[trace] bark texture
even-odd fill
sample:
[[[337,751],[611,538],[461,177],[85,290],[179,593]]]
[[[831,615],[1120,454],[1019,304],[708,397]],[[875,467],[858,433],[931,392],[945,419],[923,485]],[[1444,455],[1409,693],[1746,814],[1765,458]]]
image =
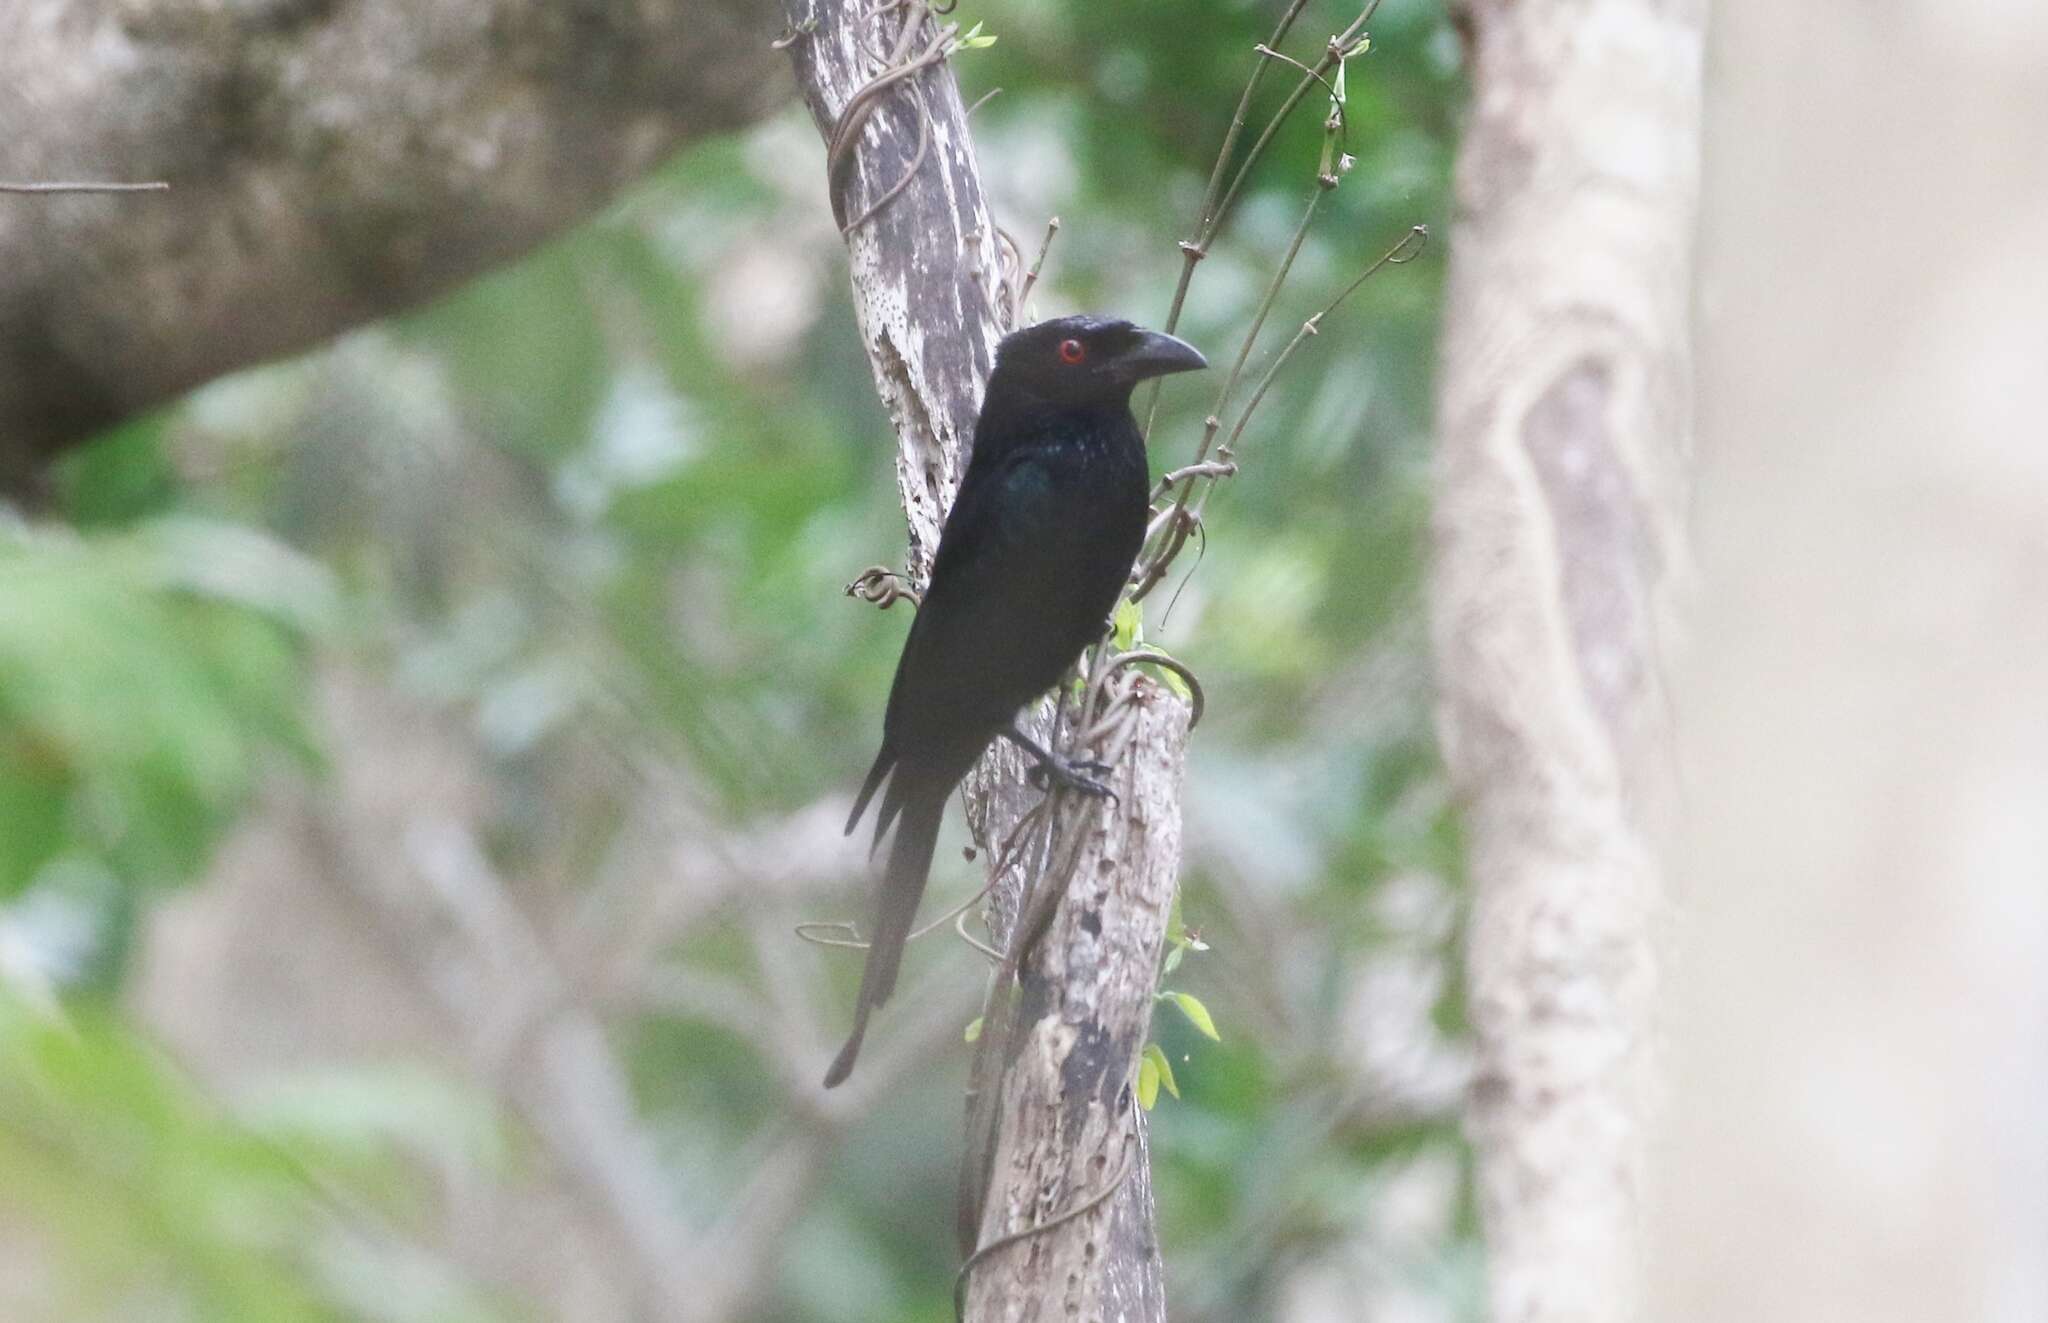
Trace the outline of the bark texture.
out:
[[[1468,984],[1479,1055],[1467,1119],[1478,1152],[1492,1317],[1504,1323],[1594,1323],[1637,1316],[1646,1041],[1653,974],[1650,922],[1660,891],[1655,847],[1666,799],[1668,734],[1659,654],[1682,561],[1682,505],[1688,452],[1690,275],[1697,176],[1703,0],[1479,0],[1460,15],[1473,63],[1474,103],[1459,157],[1441,379],[1432,607],[1445,752],[1466,809],[1475,888]]]
[[[911,574],[921,584],[926,577],[953,490],[965,468],[982,389],[1002,330],[994,302],[1000,276],[993,230],[955,80],[942,63],[919,73],[880,101],[838,183],[826,181],[842,221],[858,218],[919,168],[907,186],[847,236],[857,314],[880,395],[899,437],[897,465],[909,528]],[[790,46],[805,99],[829,143],[841,110],[870,79],[881,72],[901,18],[894,10],[863,23],[860,6],[829,0],[790,0],[790,22],[810,28]],[[918,162],[919,106],[926,116],[927,152]],[[913,39],[920,50],[935,30],[927,21]]]
[[[1668,977],[1670,1096],[1659,1120],[1648,1317],[1667,1323],[1808,1319],[2036,1323],[2048,1314],[2048,685],[2047,377],[2048,164],[2040,129],[2048,120],[2048,8],[1906,0],[1876,11],[1853,0],[1720,0],[1714,25],[1702,223],[1701,403],[1696,642],[1674,680],[1689,822],[1672,868],[1680,926]]]
[[[1097,742],[1088,756],[1114,763],[1115,805],[1068,801],[1041,885],[1064,885],[1063,900],[1018,978],[1014,1013],[988,1022],[1009,1032],[993,1044],[1005,1064],[994,1089],[993,1134],[984,1142],[970,1126],[969,1163],[984,1159],[975,1149],[987,1142],[985,1166],[973,1188],[981,1200],[975,1242],[982,1247],[1044,1225],[1114,1186],[1116,1192],[1088,1213],[1042,1234],[1024,1236],[989,1255],[968,1284],[968,1320],[1164,1320],[1165,1305],[1150,1186],[1144,1115],[1132,1097],[1134,1067],[1145,1045],[1181,849],[1180,799],[1188,712],[1164,687],[1139,679],[1133,687],[1126,747]],[[991,925],[1005,947],[1017,939],[1018,914]],[[1021,885],[1011,884],[1008,897],[1031,907]]]
[[[1141,1110],[1131,1095],[1179,861],[1179,787],[1190,710],[1166,690],[1127,670],[1114,682],[1116,720],[1096,724],[1094,747],[1116,764],[1117,805],[1068,805],[1054,847],[1015,850],[990,896],[989,915],[998,944],[1010,943],[1030,882],[1043,875],[1073,879],[1020,977],[1010,1032],[985,1034],[1001,1074],[984,1086],[994,1109],[971,1117],[964,1219],[982,1248],[1082,1208],[1122,1172],[1112,1194],[1079,1215],[990,1250],[974,1266],[965,1300],[968,1320],[1048,1318],[1162,1320],[1164,1307]],[[911,575],[922,582],[968,448],[1004,311],[997,239],[986,208],[958,91],[949,68],[939,63],[895,85],[870,117],[846,168],[829,182],[841,220],[858,220],[878,200],[905,186],[848,234],[855,299],[877,386],[899,434],[898,473],[909,524]],[[906,9],[844,0],[789,0],[798,80],[828,143],[844,109],[887,67],[886,53],[925,50],[937,28],[922,12],[906,46],[900,39]],[[986,866],[997,868],[1012,829],[1042,796],[1023,782],[1021,761],[1005,743],[993,749],[967,783],[968,816]]]
[[[737,0],[535,3],[521,0],[155,0],[11,0],[0,7],[0,180],[163,179],[170,194],[0,198],[0,491],[24,492],[47,457],[97,430],[231,369],[289,352],[437,294],[583,218],[683,141],[747,121],[780,99],[773,10]]]

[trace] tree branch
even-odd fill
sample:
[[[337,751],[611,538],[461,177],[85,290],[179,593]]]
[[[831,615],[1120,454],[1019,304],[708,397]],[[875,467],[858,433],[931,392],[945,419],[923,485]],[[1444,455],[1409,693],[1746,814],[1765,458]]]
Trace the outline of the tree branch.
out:
[[[1111,691],[1118,718],[1082,731],[1084,743],[1115,764],[1119,802],[1065,805],[1052,844],[1006,854],[1000,846],[1042,797],[1024,783],[1020,758],[1000,742],[966,783],[969,821],[990,868],[1012,861],[995,880],[988,909],[997,944],[1024,955],[1010,1033],[991,1015],[981,1041],[1001,1072],[973,1102],[964,1173],[963,1230],[970,1247],[986,1247],[965,1285],[967,1319],[1013,1318],[1042,1299],[1061,1298],[1088,1317],[1165,1318],[1142,1118],[1129,1089],[1150,1021],[1153,985],[1179,859],[1179,788],[1189,709],[1162,688],[1126,669]],[[954,78],[942,62],[901,70],[943,35],[926,5],[907,0],[872,8],[856,0],[789,0],[790,48],[806,99],[827,141],[836,144],[828,177],[836,215],[861,218],[847,228],[856,306],[879,391],[898,432],[898,475],[909,524],[911,578],[923,582],[966,453],[1001,319],[1012,306]],[[1048,878],[1072,879],[1055,907],[1033,902],[1027,884]],[[1044,914],[1040,938],[1019,951],[1019,914]],[[1120,1167],[1129,1173],[1098,1199]],[[1045,734],[1050,712],[1034,715]]]
[[[857,215],[909,176],[924,116],[927,147],[915,178],[847,237],[857,313],[880,395],[899,436],[897,467],[909,525],[911,577],[923,584],[953,490],[967,461],[982,388],[1000,333],[993,300],[1000,282],[996,243],[958,93],[951,71],[940,63],[899,81],[912,92],[889,95],[867,112],[863,126],[827,175],[836,214]],[[788,0],[791,23],[800,35],[789,47],[803,95],[829,144],[834,142],[842,111],[885,71],[867,48],[891,39],[902,5],[886,6],[874,20],[861,21],[863,6],[838,0]]]
[[[1460,16],[1473,58],[1475,98],[1456,173],[1457,210],[1442,354],[1432,607],[1446,757],[1466,805],[1475,898],[1468,977],[1479,1059],[1468,1112],[1478,1154],[1493,1317],[1518,1323],[1600,1323],[1637,1318],[1644,1059],[1653,973],[1650,919],[1660,891],[1654,840],[1665,804],[1668,746],[1659,650],[1680,563],[1689,399],[1689,287],[1697,169],[1703,4],[1698,0],[1478,0]]]
[[[667,0],[643,5],[533,4],[521,0],[269,0],[227,7],[178,0],[141,7],[105,0],[16,0],[0,8],[0,179],[166,179],[175,186],[162,197],[0,197],[0,492],[28,492],[46,458],[97,430],[230,370],[302,348],[360,323],[418,303],[518,254],[589,214],[684,140],[746,122],[779,99],[772,13],[738,0]]]

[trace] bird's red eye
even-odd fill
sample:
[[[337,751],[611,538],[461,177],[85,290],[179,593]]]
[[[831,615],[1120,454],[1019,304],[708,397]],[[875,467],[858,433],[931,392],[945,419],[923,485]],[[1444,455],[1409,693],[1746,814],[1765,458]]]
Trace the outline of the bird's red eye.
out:
[[[1082,342],[1076,339],[1068,339],[1061,342],[1058,348],[1058,354],[1062,362],[1071,365],[1078,365],[1086,359],[1086,348]]]

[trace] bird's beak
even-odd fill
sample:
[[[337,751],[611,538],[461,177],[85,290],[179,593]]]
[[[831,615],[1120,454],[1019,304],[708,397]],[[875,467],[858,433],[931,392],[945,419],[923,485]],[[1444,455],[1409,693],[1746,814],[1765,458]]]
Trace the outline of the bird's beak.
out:
[[[1117,365],[1120,375],[1133,382],[1169,374],[1206,368],[1208,364],[1204,356],[1191,345],[1174,336],[1156,331],[1143,331],[1130,347],[1117,357]]]

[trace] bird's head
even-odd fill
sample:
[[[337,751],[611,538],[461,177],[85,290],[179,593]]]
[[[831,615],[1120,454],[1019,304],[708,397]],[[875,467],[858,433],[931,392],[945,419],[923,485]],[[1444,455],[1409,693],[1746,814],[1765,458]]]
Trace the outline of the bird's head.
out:
[[[1127,321],[1087,315],[1051,319],[1014,332],[1000,341],[989,393],[1020,396],[1053,405],[1121,404],[1127,401],[1134,387],[1144,379],[1207,367],[1203,354],[1173,335],[1143,329]]]

